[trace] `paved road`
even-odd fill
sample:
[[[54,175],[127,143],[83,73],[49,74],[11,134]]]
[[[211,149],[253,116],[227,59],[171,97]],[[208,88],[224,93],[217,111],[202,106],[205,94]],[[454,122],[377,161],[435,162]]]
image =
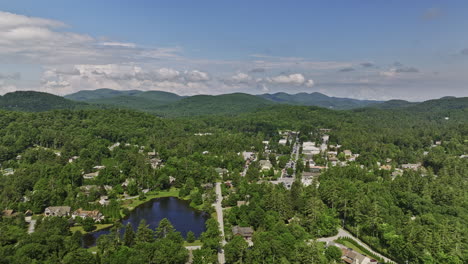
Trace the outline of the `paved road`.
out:
[[[332,237],[326,237],[317,239],[317,241],[322,242],[330,242],[335,240],[341,237],[349,237],[353,239],[360,245],[368,250],[374,254],[378,256],[387,262],[392,263],[396,263],[395,261],[391,260],[390,259],[371,249],[368,245],[361,241],[357,238],[347,231],[341,228],[338,229],[338,234]]]
[[[222,237],[222,245],[224,246],[226,243],[224,233],[224,224],[223,217],[222,202],[223,198],[221,190],[221,183],[217,182],[215,187],[217,199],[215,204],[214,205],[216,210],[217,216],[217,221],[218,221]],[[220,264],[224,264],[225,262],[225,258],[224,251],[222,248],[218,253],[218,261]]]
[[[28,227],[28,234],[30,234],[34,232],[35,231],[35,227],[37,220],[31,219]]]
[[[201,249],[201,246],[186,246],[185,248],[188,250],[193,251],[191,250],[196,250]]]

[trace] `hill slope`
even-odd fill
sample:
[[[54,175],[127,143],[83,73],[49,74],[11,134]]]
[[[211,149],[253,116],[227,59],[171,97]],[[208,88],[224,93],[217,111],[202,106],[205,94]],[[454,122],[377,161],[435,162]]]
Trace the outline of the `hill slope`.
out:
[[[215,96],[207,95],[200,95],[188,97],[171,104],[159,107],[155,110],[157,114],[165,116],[185,116],[208,115],[232,115],[252,111],[257,109],[275,104],[275,103],[256,96],[242,93],[235,93],[231,94],[227,94]]]
[[[36,112],[52,110],[57,109],[80,109],[95,108],[83,102],[76,102],[66,99],[62,97],[46,93],[33,91],[15,91],[17,92],[8,93],[3,96],[0,96],[0,109],[16,111],[21,111]]]
[[[77,101],[83,101],[92,104],[107,105],[121,108],[125,108],[148,112],[154,112],[155,108],[175,102],[184,98],[176,94],[162,91],[142,91],[136,90],[120,91],[108,89],[97,89],[99,90],[85,91],[81,91],[64,97]]]
[[[114,90],[106,88],[101,88],[103,89],[91,90],[84,90],[71,94],[64,96],[67,100],[68,99],[76,101],[86,101],[110,98],[121,96],[132,96],[137,95],[143,91],[135,90],[128,90],[124,91]]]
[[[270,94],[263,94],[258,96],[275,102],[282,103],[297,105],[316,106],[327,108],[340,110],[358,108],[368,106],[374,104],[382,103],[381,101],[363,100],[354,99],[346,98],[330,97],[326,95],[317,92],[311,93],[307,93],[289,94],[281,92],[280,93]]]

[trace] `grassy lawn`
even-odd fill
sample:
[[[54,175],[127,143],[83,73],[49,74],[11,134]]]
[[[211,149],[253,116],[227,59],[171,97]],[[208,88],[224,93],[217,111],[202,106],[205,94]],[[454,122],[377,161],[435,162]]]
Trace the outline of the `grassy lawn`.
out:
[[[151,191],[146,194],[146,199],[144,200],[139,200],[139,198],[138,197],[134,199],[125,200],[123,205],[122,206],[130,210],[134,209],[135,207],[151,200],[152,199],[164,197],[178,197],[179,191],[177,188],[172,188],[169,190],[161,191],[157,192]]]
[[[74,226],[70,228],[70,231],[73,233],[77,231],[79,231],[83,234],[84,234],[88,233],[82,229],[84,228],[81,226]],[[114,224],[96,224],[96,229],[92,231],[92,232],[107,228],[112,226]]]
[[[189,246],[202,246],[203,244],[200,240],[196,240],[192,243],[188,243],[187,241],[184,241],[184,247]]]
[[[87,249],[87,250],[92,253],[95,252],[97,252],[98,249],[97,246],[94,246]]]
[[[346,241],[342,241],[340,242],[336,242],[342,244],[347,247],[352,249],[357,252],[362,254],[367,255],[367,254],[363,252],[353,244],[350,242]]]

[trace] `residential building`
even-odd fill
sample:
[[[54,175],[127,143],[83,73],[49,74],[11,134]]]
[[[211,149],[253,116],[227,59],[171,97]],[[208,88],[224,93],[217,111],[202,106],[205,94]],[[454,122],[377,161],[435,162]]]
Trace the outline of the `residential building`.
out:
[[[232,229],[233,236],[234,235],[239,235],[243,237],[244,239],[249,240],[252,238],[254,231],[251,227],[244,227],[234,226]]]
[[[321,150],[320,148],[316,146],[315,142],[303,142],[302,148],[302,152],[306,157],[307,158],[311,158],[315,155],[319,154]]]
[[[261,170],[270,170],[272,167],[272,165],[270,161],[268,160],[261,160],[260,159],[259,164],[261,168]]]
[[[76,217],[87,218],[92,218],[95,222],[99,222],[103,220],[104,218],[103,214],[98,210],[86,211],[88,210],[82,210],[81,208],[73,212],[72,217],[74,220]]]
[[[242,152],[242,155],[244,159],[244,160],[248,161],[246,160],[254,160],[255,158],[255,154],[253,152],[249,152],[246,151]]]
[[[83,175],[83,178],[86,179],[92,179],[96,178],[99,174],[99,171],[95,172],[89,173]]]
[[[401,167],[402,169],[406,169],[419,170],[417,169],[421,168],[422,164],[421,163],[418,163],[414,164],[402,164]]]
[[[44,215],[47,216],[67,217],[71,215],[70,214],[71,209],[70,206],[53,206],[51,207],[47,207],[44,212]]]

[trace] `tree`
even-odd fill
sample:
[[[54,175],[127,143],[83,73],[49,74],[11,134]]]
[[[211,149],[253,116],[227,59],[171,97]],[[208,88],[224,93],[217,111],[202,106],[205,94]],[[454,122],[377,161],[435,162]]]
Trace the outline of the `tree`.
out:
[[[85,249],[81,248],[77,249],[77,250],[70,252],[64,257],[62,262],[60,263],[69,264],[81,264],[83,263],[92,264],[96,263],[96,259],[94,255],[92,253]]]
[[[341,251],[338,247],[334,246],[328,246],[325,250],[325,256],[331,261],[337,261],[337,262],[341,261],[342,252]]]
[[[155,238],[154,239],[154,234],[153,230],[151,230],[144,219],[142,219],[137,229],[136,235],[135,238],[135,244],[139,244],[151,242],[154,242]]]
[[[188,232],[187,233],[187,239],[186,237],[187,242],[192,243],[196,240],[195,234],[191,231],[190,231]]]
[[[167,218],[163,218],[159,223],[157,228],[155,232],[156,237],[159,238],[163,238],[167,237],[170,233],[174,232],[175,230],[173,226]]]
[[[125,230],[124,236],[123,238],[123,242],[125,246],[132,247],[135,243],[135,233],[132,226],[130,222],[126,225]]]
[[[94,219],[89,217],[85,217],[82,221],[83,230],[87,232],[90,232],[96,228]]]
[[[230,264],[233,263],[244,263],[245,259],[246,251],[248,247],[248,243],[240,236],[234,236],[232,240],[227,243],[224,247],[225,256],[226,260],[226,263]]]

